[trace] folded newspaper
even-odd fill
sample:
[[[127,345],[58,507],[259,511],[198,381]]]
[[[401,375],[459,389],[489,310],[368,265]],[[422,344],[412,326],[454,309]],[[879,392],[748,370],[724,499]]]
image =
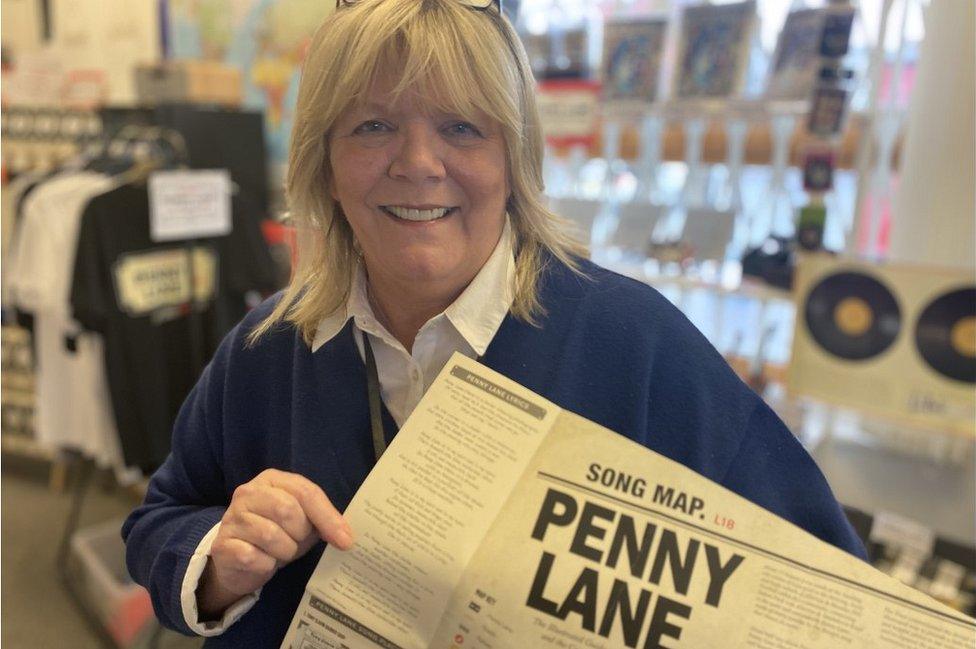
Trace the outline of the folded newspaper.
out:
[[[890,578],[866,564],[661,455],[559,407],[476,362],[455,353],[344,512],[358,540],[349,552],[327,548],[311,579],[281,648],[292,649],[548,648],[593,649],[625,647],[798,649],[883,647],[972,649],[976,644],[976,621]]]

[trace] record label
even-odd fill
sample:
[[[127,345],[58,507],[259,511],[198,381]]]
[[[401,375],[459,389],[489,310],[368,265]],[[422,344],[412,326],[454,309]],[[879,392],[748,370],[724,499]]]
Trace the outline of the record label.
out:
[[[870,328],[873,322],[873,314],[869,305],[863,299],[856,297],[848,297],[839,302],[835,310],[834,317],[839,330],[849,336],[860,336],[865,334]]]
[[[812,337],[826,352],[845,360],[859,361],[874,357],[884,352],[895,342],[901,327],[901,310],[892,292],[876,279],[860,272],[841,272],[829,276],[819,282],[808,294],[805,307],[805,321]]]
[[[954,349],[959,353],[965,356],[972,357],[976,357],[976,317],[964,317],[953,326],[951,334],[951,342]]]
[[[937,372],[951,379],[968,383],[976,383],[976,288],[966,288],[945,293],[930,302],[922,311],[916,325],[915,340],[918,351],[927,364]]]

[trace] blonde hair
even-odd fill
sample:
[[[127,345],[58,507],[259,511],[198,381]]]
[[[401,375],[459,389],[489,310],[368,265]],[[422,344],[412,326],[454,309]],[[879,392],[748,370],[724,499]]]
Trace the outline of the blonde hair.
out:
[[[577,271],[577,258],[587,252],[569,233],[568,222],[548,210],[543,195],[542,162],[544,150],[531,73],[523,47],[510,22],[493,7],[479,11],[454,0],[363,0],[335,10],[315,32],[304,65],[297,101],[286,182],[286,193],[292,221],[297,230],[297,263],[288,287],[273,312],[249,334],[252,343],[282,320],[293,323],[310,345],[320,320],[345,305],[358,256],[352,231],[329,189],[333,178],[329,160],[329,136],[335,122],[349,107],[363,104],[371,87],[382,73],[401,72],[393,96],[418,87],[439,107],[472,119],[478,109],[502,126],[512,192],[507,207],[513,230],[516,268],[515,293],[512,315],[533,324],[545,312],[538,298],[537,284],[548,254]]]

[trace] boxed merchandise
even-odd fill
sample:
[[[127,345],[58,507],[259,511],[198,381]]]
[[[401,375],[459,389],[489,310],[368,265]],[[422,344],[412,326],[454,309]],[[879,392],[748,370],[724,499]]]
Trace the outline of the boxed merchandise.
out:
[[[101,625],[118,647],[131,647],[136,645],[155,624],[149,594],[144,588],[134,583],[129,576],[125,566],[125,550],[120,534],[121,520],[81,529],[72,536],[70,556],[68,562],[68,576],[74,592],[84,606]]]
[[[239,107],[243,99],[243,88],[241,70],[218,62],[184,60],[142,65],[136,68],[136,89],[138,101],[142,105],[152,106],[169,103],[217,104],[232,107]]]

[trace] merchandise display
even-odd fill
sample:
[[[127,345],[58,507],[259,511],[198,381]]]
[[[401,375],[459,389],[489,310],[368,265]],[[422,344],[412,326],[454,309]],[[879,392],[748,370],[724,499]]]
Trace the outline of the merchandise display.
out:
[[[192,241],[155,243],[149,235],[149,197],[145,186],[123,185],[91,200],[82,215],[70,300],[73,317],[87,330],[98,332],[104,338],[106,373],[126,464],[150,471],[162,463],[169,451],[169,433],[179,409],[208,357],[214,352],[222,336],[246,313],[246,294],[250,291],[270,293],[276,289],[277,273],[258,226],[258,219],[245,203],[236,202],[233,212],[233,229],[229,235]]]
[[[576,80],[551,80],[538,84],[537,94],[538,109],[540,113],[546,141],[551,147],[591,147],[596,140],[599,129],[599,106],[600,86],[597,82]]]
[[[550,207],[553,212],[567,219],[579,239],[586,242],[590,242],[595,222],[602,207],[600,201],[572,198],[550,200]]]
[[[613,231],[608,240],[607,248],[633,260],[641,261],[648,256],[648,246],[656,225],[664,215],[664,211],[661,206],[648,203],[637,203],[633,202],[621,205],[617,213]]]
[[[828,58],[840,58],[847,54],[849,46],[855,14],[853,7],[841,5],[828,9],[824,18],[819,47],[820,56]]]
[[[976,394],[972,388],[976,377],[976,293],[972,276],[965,272],[889,264],[881,266],[818,255],[805,258],[800,266],[796,290],[799,317],[794,339],[790,376],[790,390],[926,427],[952,430],[969,435],[976,415]]]
[[[140,66],[135,69],[137,98],[140,105],[149,106],[171,103],[184,103],[215,104],[230,107],[240,107],[243,100],[243,90],[240,70],[234,67],[218,63],[195,61],[180,61],[165,64]]]
[[[13,436],[20,439],[34,439],[36,435],[34,422],[36,397],[34,363],[31,345],[32,341],[29,330],[13,325],[4,325],[0,331],[3,383],[0,389],[0,423],[4,436]]]
[[[796,253],[792,240],[787,238],[773,236],[768,238],[758,246],[747,250],[742,259],[742,274],[759,279],[771,286],[789,290],[793,288],[796,260]]]
[[[177,131],[131,124],[117,128],[113,136],[88,142],[85,154],[51,170],[20,173],[4,190],[7,216],[12,220],[3,277],[4,314],[29,323],[37,370],[30,404],[33,408],[32,440],[47,452],[71,451],[125,476],[128,469],[151,471],[164,459],[177,409],[221,336],[246,312],[246,294],[251,291],[270,293],[279,285],[279,268],[270,258],[259,227],[263,212],[251,197],[260,192],[239,192],[234,202],[234,227],[229,235],[198,241],[190,265],[188,241],[155,242],[149,234],[149,201],[145,179],[148,171],[181,163],[189,153]],[[180,109],[163,114],[164,120],[185,115],[184,121],[192,123],[191,111]],[[196,286],[196,298],[191,300],[188,290],[191,277]],[[129,119],[142,120],[145,113],[129,112]],[[239,142],[235,148],[256,148]],[[26,407],[24,396],[15,401]]]
[[[812,204],[801,208],[797,231],[797,241],[802,248],[807,251],[818,251],[823,249],[823,241],[827,215],[825,206],[817,204]]]
[[[890,347],[901,329],[900,309],[892,293],[878,280],[866,274],[857,272],[838,272],[827,276],[816,284],[808,293],[805,302],[803,321],[814,339],[827,353],[844,360],[865,360],[878,356]]]
[[[603,100],[608,103],[625,102],[651,103],[656,100],[667,29],[667,20],[629,20],[617,22],[608,22],[604,28],[603,79]]]
[[[809,100],[820,63],[820,35],[824,27],[825,13],[824,9],[804,9],[791,12],[787,17],[779,36],[772,60],[771,69],[765,95],[768,99],[781,100]]]
[[[680,99],[703,99],[731,97],[738,93],[743,84],[751,45],[755,19],[755,2],[748,1],[734,4],[720,5],[695,5],[687,7],[682,14],[681,44],[674,97]]]
[[[976,615],[976,546],[964,544],[939,536],[935,531],[920,523],[889,512],[868,513],[854,508],[845,508],[845,512],[867,548],[869,561],[880,570],[954,608],[971,616]]]
[[[937,372],[950,379],[976,385],[976,287],[951,290],[941,294],[925,304],[915,324],[914,336],[916,348],[927,364]]]
[[[819,81],[814,90],[807,128],[811,134],[821,138],[829,138],[839,136],[842,131],[847,112],[850,91],[848,87],[852,74],[851,70],[840,69],[829,66],[823,66],[819,74]]]
[[[805,190],[812,192],[824,192],[829,190],[833,187],[834,155],[830,150],[811,150],[805,155],[803,171],[803,186]]]
[[[70,291],[73,269],[71,265],[78,245],[78,232],[85,206],[90,200],[113,187],[113,180],[107,174],[83,171],[61,173],[39,184],[29,195],[22,206],[12,262],[5,266],[9,298],[18,310],[32,313],[34,320],[34,342],[37,352],[36,408],[35,433],[37,441],[47,448],[74,448],[93,458],[102,466],[123,467],[115,422],[111,415],[103,364],[103,342],[100,337],[85,335],[72,318],[66,297]]]
[[[694,258],[699,262],[708,260],[719,261],[724,260],[728,246],[733,234],[735,213],[728,210],[719,210],[708,208],[688,208],[686,212],[679,241],[690,249]]]

